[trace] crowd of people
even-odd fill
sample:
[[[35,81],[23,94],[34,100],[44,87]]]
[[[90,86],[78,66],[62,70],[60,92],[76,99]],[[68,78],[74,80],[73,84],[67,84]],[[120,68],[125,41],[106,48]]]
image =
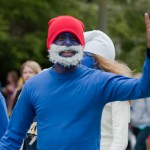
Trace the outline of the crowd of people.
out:
[[[95,30],[84,32],[84,24],[79,20],[71,16],[60,16],[51,19],[48,23],[48,35],[47,40],[48,58],[54,65],[43,70],[38,62],[32,60],[28,60],[21,65],[20,70],[20,77],[13,71],[9,72],[7,76],[7,84],[1,88],[0,103],[1,116],[0,133],[0,150],[51,150],[113,150],[148,150],[148,140],[150,133],[150,110],[149,106],[150,88],[150,23],[149,16],[145,12],[145,22],[147,34],[147,48],[145,62],[143,68],[143,73],[133,78],[133,73],[125,63],[115,60],[115,47],[108,35],[101,31]],[[133,141],[131,135],[135,137],[135,144]]]

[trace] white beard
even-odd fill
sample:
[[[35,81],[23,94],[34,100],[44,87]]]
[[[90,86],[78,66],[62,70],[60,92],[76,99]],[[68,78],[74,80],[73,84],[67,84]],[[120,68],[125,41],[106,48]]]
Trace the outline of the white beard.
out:
[[[50,50],[49,49],[49,53],[48,57],[51,62],[55,64],[58,63],[64,67],[68,67],[75,66],[80,62],[83,56],[83,47],[81,45],[77,46],[68,46],[70,47],[64,46],[60,46],[53,44],[52,43]],[[60,56],[60,53],[64,51],[65,51],[69,50],[67,51],[71,50],[77,53],[74,54],[76,55],[74,55],[70,57],[64,57]]]

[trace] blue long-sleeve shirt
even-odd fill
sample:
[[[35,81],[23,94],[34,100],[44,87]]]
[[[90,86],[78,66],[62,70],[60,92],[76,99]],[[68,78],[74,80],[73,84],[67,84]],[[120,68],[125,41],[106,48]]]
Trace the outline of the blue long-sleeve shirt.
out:
[[[8,117],[6,107],[5,100],[2,94],[0,92],[0,140],[1,138],[4,134],[7,128],[8,124]]]
[[[26,82],[22,91],[20,97],[11,117],[8,129],[3,137],[0,142],[0,150],[16,150],[20,148],[22,141],[34,118],[36,116],[37,125],[38,129],[38,150],[50,150],[48,149],[57,150],[99,150],[100,132],[100,122],[101,118],[102,110],[105,104],[112,101],[119,100],[138,99],[142,97],[150,97],[150,61],[147,57],[143,69],[143,76],[139,79],[134,79],[97,70],[91,69],[81,65],[78,65],[74,71],[66,73],[58,73],[53,70],[53,68],[50,68],[36,75],[30,79]]]

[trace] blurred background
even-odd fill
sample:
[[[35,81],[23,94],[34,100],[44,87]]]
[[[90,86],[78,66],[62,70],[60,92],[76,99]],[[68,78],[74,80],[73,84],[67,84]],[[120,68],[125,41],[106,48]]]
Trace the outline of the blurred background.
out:
[[[141,72],[145,54],[146,48],[146,36],[144,18],[144,13],[149,12],[150,4],[150,0],[82,0],[11,0],[13,1],[0,0],[0,79],[2,87],[6,81],[6,75],[9,71],[14,70],[19,73],[20,66],[24,61],[29,60],[34,60],[38,62],[43,69],[51,66],[52,65],[48,60],[47,56],[46,41],[47,34],[48,22],[51,18],[60,15],[71,15],[79,19],[84,22],[85,26],[85,31],[91,30],[98,29],[103,31],[110,36],[113,41],[115,45],[117,55],[115,59],[123,60],[131,69],[136,71]]]

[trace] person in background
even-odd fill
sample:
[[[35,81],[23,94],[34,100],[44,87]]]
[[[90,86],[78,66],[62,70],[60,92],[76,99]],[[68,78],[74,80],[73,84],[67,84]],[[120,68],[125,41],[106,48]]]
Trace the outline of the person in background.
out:
[[[101,31],[97,30],[92,30],[94,31],[90,31],[84,32],[85,41],[84,56],[82,60],[81,61],[82,64],[90,68],[97,69],[107,72],[129,76],[131,76],[131,72],[129,68],[124,64],[120,62],[115,61],[115,49],[114,45],[112,41],[106,34]],[[123,101],[125,102],[118,101],[117,102],[113,102],[109,103],[106,104],[103,110],[102,116],[101,127],[101,137],[100,150],[123,150],[127,147],[128,139],[128,127],[130,120],[130,106],[129,101]]]
[[[0,91],[0,119],[1,117],[0,122],[0,140],[1,138],[4,134],[8,126],[8,121],[9,121],[7,112],[5,99],[2,94]]]
[[[33,76],[38,73],[42,70],[41,67],[38,62],[31,60],[29,60],[25,62],[21,65],[20,69],[21,77],[22,81],[20,82],[23,82],[22,86],[19,84],[16,94],[14,99],[13,108],[13,110],[15,106],[18,99],[18,95],[19,97],[21,90],[22,92],[22,87],[25,82]]]
[[[131,109],[131,130],[134,135],[135,135],[136,139],[135,148],[133,149],[138,150],[146,150],[146,141],[148,137],[150,134],[150,97],[146,98],[145,98],[137,100],[132,102]],[[139,78],[141,77],[141,73],[136,73],[134,76],[134,77]]]
[[[41,67],[38,62],[31,60],[29,60],[25,62],[21,65],[20,71],[22,80],[24,85],[27,80],[28,80],[33,76],[37,74],[42,71]],[[37,143],[36,139],[37,135],[37,124],[35,119],[27,133],[26,137],[25,138],[22,146],[22,150],[37,150]],[[22,86],[18,86],[20,87],[17,92],[16,95],[13,107],[13,110],[18,100],[18,98],[22,90]]]
[[[6,100],[7,109],[8,111],[8,115],[10,116],[13,103],[14,103],[14,94],[16,93],[18,80],[18,73],[15,71],[9,71],[7,74],[6,79],[6,83],[5,87],[2,87],[2,93],[4,96]]]
[[[5,150],[18,150],[21,146],[23,140],[35,117],[36,117],[38,134],[37,139],[37,149],[40,150],[85,150],[100,150],[100,125],[103,107],[108,103],[119,100],[124,101],[131,99],[137,99],[150,96],[150,22],[149,15],[145,12],[145,23],[147,31],[147,52],[145,60],[145,64],[143,67],[143,73],[141,79],[132,78],[103,71],[96,69],[92,69],[80,64],[83,54],[83,50],[85,45],[84,34],[84,24],[79,20],[71,16],[59,16],[51,19],[48,24],[49,25],[48,30],[47,45],[49,60],[55,64],[46,70],[35,75],[24,84],[23,88],[11,117],[7,130],[0,141],[0,149]]]

